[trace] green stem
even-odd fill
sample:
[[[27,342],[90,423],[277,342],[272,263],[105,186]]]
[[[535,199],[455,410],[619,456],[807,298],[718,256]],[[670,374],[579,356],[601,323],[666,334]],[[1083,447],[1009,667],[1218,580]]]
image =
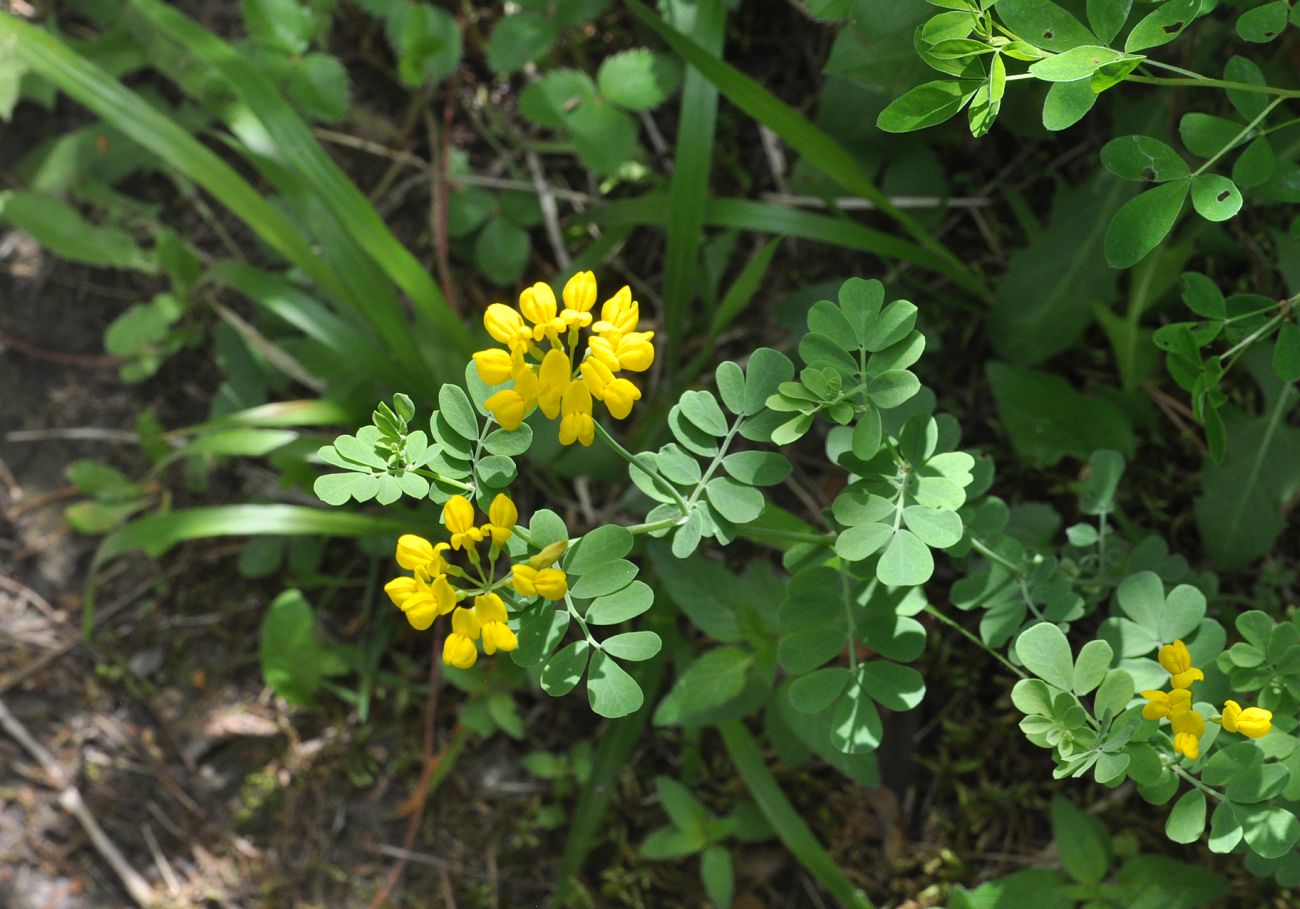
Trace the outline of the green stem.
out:
[[[1215,79],[1199,76],[1195,78],[1174,78],[1150,76],[1129,75],[1125,81],[1142,84],[1179,87],[1215,88],[1273,95],[1283,99],[1290,98],[1300,98],[1300,90],[1283,89],[1270,86]],[[1167,69],[1171,67],[1147,60],[1147,64]]]
[[[639,535],[652,533],[659,530],[666,529],[679,525],[685,521],[686,515],[661,519],[657,521],[628,526],[626,529],[633,535]]]
[[[473,492],[475,488],[472,484],[446,477],[433,471],[422,468],[416,468],[413,472],[425,478],[435,480],[441,483],[469,492]]]
[[[688,500],[688,505],[692,505],[697,502],[706,485],[717,470],[726,454],[744,418],[737,417],[721,443],[718,451],[696,485]]]
[[[1024,574],[1023,568],[997,553],[977,538],[971,538],[972,548],[988,559],[1001,565],[1018,577]]]
[[[998,651],[990,647],[980,638],[962,625],[933,606],[927,603],[924,610],[943,623],[954,629],[1004,665],[1012,672],[1021,678],[1028,678],[1025,672],[1014,664]]]
[[[602,649],[599,641],[593,637],[584,618],[577,610],[573,604],[571,596],[566,592],[564,599],[567,610],[571,616],[578,624],[589,645],[598,650]]]
[[[670,495],[684,516],[688,516],[691,512],[691,506],[681,495],[673,484],[659,474],[657,470],[626,449],[616,440],[612,436],[599,421],[594,421],[595,430],[597,435],[622,458],[645,473]]]
[[[1189,782],[1196,788],[1218,801],[1223,801],[1225,798],[1224,794],[1218,790],[1204,783],[1192,774],[1177,764],[1171,764],[1170,769],[1178,776]]]
[[[858,667],[856,630],[852,612],[853,605],[850,595],[848,584],[848,574],[844,571],[840,571],[841,589],[845,612],[848,632],[850,669],[853,679],[856,680]]]
[[[1279,105],[1283,102],[1284,98],[1276,98],[1270,103],[1229,142],[1224,145],[1217,153],[1207,160],[1193,172],[1193,177],[1198,176],[1219,160],[1223,155],[1236,146],[1239,141],[1247,135]]]
[[[829,545],[834,543],[835,534],[784,530],[776,528],[767,528],[755,526],[745,525],[737,528],[738,534],[758,542],[768,541],[779,542],[823,544]]]

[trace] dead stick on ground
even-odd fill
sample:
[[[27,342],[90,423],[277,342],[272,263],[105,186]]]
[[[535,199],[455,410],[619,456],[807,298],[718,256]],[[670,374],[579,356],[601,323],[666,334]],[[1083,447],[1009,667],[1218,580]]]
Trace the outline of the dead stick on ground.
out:
[[[118,848],[108,837],[86,805],[78,788],[69,781],[63,770],[48,750],[33,738],[26,728],[8,709],[3,700],[0,700],[0,726],[40,764],[52,783],[60,789],[57,799],[60,805],[77,819],[94,847],[113,869],[132,898],[140,906],[149,909],[155,905],[154,894],[147,881],[130,866]]]
[[[402,852],[411,853],[422,821],[430,783],[435,765],[435,746],[436,720],[442,661],[441,656],[443,633],[443,623],[437,623],[433,637],[429,678],[429,694],[426,701],[423,766],[414,799],[414,806],[409,819]],[[369,909],[380,909],[384,904],[399,881],[407,862],[407,855],[402,855],[390,870],[379,892],[370,904]]]

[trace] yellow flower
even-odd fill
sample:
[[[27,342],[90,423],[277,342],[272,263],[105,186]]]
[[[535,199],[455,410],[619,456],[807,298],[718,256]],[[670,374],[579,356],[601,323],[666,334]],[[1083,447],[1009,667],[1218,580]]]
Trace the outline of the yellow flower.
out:
[[[499,650],[508,652],[516,649],[518,644],[515,633],[508,627],[508,616],[504,603],[496,593],[488,593],[476,597],[474,611],[481,628],[484,652],[490,655]]]
[[[1226,700],[1221,719],[1223,728],[1228,732],[1241,734],[1251,738],[1260,738],[1268,734],[1271,729],[1272,712],[1263,708],[1253,707],[1243,709],[1235,700]]]
[[[422,631],[427,629],[437,617],[451,612],[456,606],[456,593],[445,575],[438,575],[431,584],[421,586],[409,597],[399,604],[414,629]]]
[[[615,350],[621,368],[636,372],[647,370],[653,362],[654,356],[654,348],[652,342],[654,331],[641,332],[633,331],[624,334],[618,341]]]
[[[1181,689],[1188,689],[1193,682],[1205,679],[1201,670],[1192,666],[1190,653],[1183,640],[1177,640],[1172,643],[1161,647],[1158,653],[1158,658],[1161,665],[1171,676],[1171,687]]]
[[[474,525],[474,507],[464,496],[456,495],[450,498],[444,506],[442,515],[444,524],[451,535],[451,548],[457,550],[469,547],[483,539],[483,532]]]
[[[545,356],[541,364],[539,377],[540,391],[538,399],[539,406],[548,419],[554,419],[559,415],[561,402],[571,378],[571,363],[569,357],[561,349],[551,349]]]
[[[1195,761],[1199,755],[1199,738],[1189,733],[1176,733],[1174,737],[1174,748],[1176,752],[1184,755],[1190,760]]]
[[[613,342],[604,337],[596,336],[588,339],[589,355],[586,362],[594,360],[604,366],[612,373],[621,369],[621,365]]]
[[[444,644],[443,657],[444,662],[458,668],[467,669],[473,666],[477,659],[478,651],[475,642],[480,637],[481,629],[479,621],[474,611],[461,607],[456,609],[452,616],[452,633],[448,635]]]
[[[515,564],[512,568],[512,586],[522,596],[530,597],[539,594],[549,600],[556,601],[562,599],[567,592],[567,575],[563,570],[555,568],[538,569],[529,565]]]
[[[410,571],[425,570],[430,576],[445,573],[445,563],[441,555],[449,546],[445,543],[433,544],[426,539],[413,534],[403,534],[398,539],[395,557],[400,567]]]
[[[1199,754],[1199,739],[1203,733],[1205,725],[1204,719],[1198,712],[1189,709],[1172,714],[1170,718],[1174,734],[1174,747],[1176,752],[1184,754],[1191,760],[1196,760]]]
[[[484,316],[484,326],[493,339],[512,348],[526,344],[532,337],[532,333],[525,324],[519,312],[502,303],[493,303],[486,310]]]
[[[1168,693],[1157,690],[1145,690],[1141,694],[1149,700],[1143,708],[1142,714],[1146,719],[1155,720],[1167,717],[1190,710],[1191,702],[1191,695],[1188,689],[1176,689]]]
[[[489,523],[480,527],[485,536],[490,536],[493,545],[499,547],[504,545],[511,537],[518,518],[518,511],[511,499],[503,493],[499,493],[493,500],[488,511]]]
[[[587,327],[591,324],[592,318],[590,312],[595,303],[597,292],[595,276],[591,271],[577,272],[566,283],[562,293],[565,309],[560,313],[560,317],[570,329]]]
[[[565,552],[568,546],[568,539],[552,542],[529,559],[529,565],[536,570],[555,564]]]
[[[473,356],[478,375],[483,382],[489,385],[497,385],[502,384],[512,378],[515,367],[512,357],[508,352],[499,348],[491,348],[475,352]]]
[[[577,441],[586,446],[590,446],[594,440],[594,421],[592,415],[592,397],[585,384],[579,380],[570,383],[563,396],[561,406],[562,417],[559,432],[559,441],[565,445],[570,445]]]
[[[527,320],[534,323],[533,336],[534,340],[545,338],[556,339],[559,333],[567,328],[565,322],[557,317],[557,301],[549,285],[539,282],[521,292],[519,303],[519,310]]]
[[[629,415],[634,401],[639,400],[641,396],[640,390],[629,380],[622,378],[615,378],[604,389],[604,402],[611,415],[617,419],[624,419]]]
[[[529,408],[528,402],[514,389],[505,389],[490,396],[484,403],[486,408],[503,428],[510,431],[516,430],[523,422]]]
[[[632,297],[630,287],[625,285],[610,299],[602,305],[601,319],[592,326],[593,332],[607,336],[614,342],[623,333],[634,331],[639,320],[639,305]]]

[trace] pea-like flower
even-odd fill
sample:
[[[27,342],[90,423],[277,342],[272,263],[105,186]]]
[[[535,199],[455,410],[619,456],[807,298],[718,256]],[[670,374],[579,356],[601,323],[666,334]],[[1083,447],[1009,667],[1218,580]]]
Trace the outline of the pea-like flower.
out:
[[[450,535],[450,546],[454,551],[466,548],[483,539],[483,531],[474,525],[474,507],[464,496],[454,495],[445,503],[442,514],[444,524]]]
[[[520,293],[518,311],[501,303],[490,304],[483,318],[488,334],[504,347],[474,352],[473,361],[480,379],[490,386],[513,384],[490,395],[484,404],[499,424],[507,430],[517,429],[536,407],[549,419],[561,418],[560,439],[563,444],[591,444],[595,425],[590,400],[602,401],[613,418],[625,419],[642,393],[630,380],[616,375],[621,371],[644,372],[654,361],[653,331],[638,331],[639,305],[626,285],[602,305],[600,321],[592,322],[592,311],[597,298],[596,278],[590,270],[573,275],[562,290],[563,310],[549,286],[538,282]],[[571,390],[576,379],[587,386],[586,408],[581,395]],[[564,409],[568,395],[572,408]]]
[[[458,606],[452,616],[452,633],[448,635],[444,643],[443,659],[448,665],[467,670],[475,664],[478,654],[476,643],[482,631],[478,618],[473,610]]]
[[[561,407],[561,422],[559,432],[559,441],[566,446],[578,441],[584,446],[590,446],[594,440],[594,419],[592,413],[592,397],[585,384],[578,380],[570,383],[563,396]]]
[[[488,515],[489,522],[480,528],[485,538],[490,538],[494,547],[503,547],[513,534],[513,529],[518,520],[518,511],[512,500],[503,493],[499,493],[494,499],[489,508]]]
[[[1189,689],[1192,683],[1204,679],[1204,672],[1192,665],[1191,656],[1186,644],[1181,640],[1177,640],[1172,643],[1161,647],[1158,653],[1158,659],[1161,665],[1171,676],[1171,687],[1177,689]]]
[[[1171,715],[1170,719],[1174,734],[1174,747],[1175,751],[1184,755],[1190,760],[1195,761],[1199,755],[1199,740],[1204,731],[1205,725],[1204,719],[1196,710],[1189,709]]]
[[[548,600],[555,601],[562,599],[568,590],[566,572],[556,568],[546,568],[539,570],[528,565],[517,564],[512,567],[512,586],[522,596],[531,597],[539,594]]]
[[[1186,712],[1191,709],[1191,692],[1187,689],[1175,689],[1168,693],[1158,690],[1146,690],[1141,693],[1149,702],[1144,706],[1142,712],[1143,717],[1150,720],[1156,720],[1170,717],[1178,713]]]
[[[1264,708],[1254,707],[1242,708],[1238,702],[1228,699],[1222,711],[1221,721],[1223,729],[1231,733],[1238,733],[1251,738],[1260,738],[1268,734],[1272,727],[1272,712]]]

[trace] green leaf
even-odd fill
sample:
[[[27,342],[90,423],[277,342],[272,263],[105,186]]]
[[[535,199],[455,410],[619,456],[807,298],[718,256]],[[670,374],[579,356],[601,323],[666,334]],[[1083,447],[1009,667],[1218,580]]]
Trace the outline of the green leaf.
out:
[[[1204,793],[1199,789],[1194,788],[1184,793],[1173,806],[1167,819],[1165,828],[1166,834],[1172,841],[1183,844],[1192,843],[1199,839],[1205,829],[1207,814],[1207,805]]]
[[[1244,40],[1255,43],[1268,43],[1284,31],[1287,24],[1290,7],[1288,0],[1274,0],[1248,10],[1240,15],[1236,24],[1237,32]]]
[[[637,681],[613,659],[602,651],[597,651],[592,656],[588,672],[587,687],[589,703],[596,714],[608,718],[618,718],[637,712],[644,702],[644,695]]]
[[[1124,670],[1111,670],[1105,676],[1094,697],[1094,712],[1100,718],[1115,717],[1124,711],[1134,694],[1135,686],[1132,676]]]
[[[1106,47],[1091,45],[1081,45],[1031,64],[1027,71],[1040,80],[1050,82],[1074,82],[1088,78],[1101,67],[1121,61],[1132,61],[1134,57]]]
[[[65,202],[43,193],[20,191],[0,191],[0,219],[30,234],[50,252],[64,259],[109,268],[126,268],[150,272],[157,271],[156,262],[138,246],[130,235],[114,227],[103,227],[90,224],[73,208]]]
[[[633,581],[637,573],[636,565],[624,559],[616,559],[611,561],[603,561],[591,568],[578,579],[571,592],[575,598],[595,598],[608,595],[624,589]]]
[[[450,428],[464,440],[473,441],[478,438],[479,430],[476,412],[467,394],[459,386],[448,383],[440,388],[438,397],[440,414]]]
[[[570,623],[570,615],[567,610],[555,609],[548,605],[541,605],[529,610],[520,617],[517,649],[511,652],[512,660],[518,665],[527,667],[539,665],[548,658],[563,639]]]
[[[1182,180],[1163,184],[1144,192],[1127,202],[1114,217],[1106,234],[1105,252],[1108,263],[1114,268],[1128,268],[1140,261],[1165,238],[1174,226],[1188,192],[1188,182]],[[1171,4],[1180,0],[1170,0]]]
[[[573,642],[556,652],[548,659],[543,667],[540,679],[541,688],[552,696],[563,696],[575,688],[587,667],[588,659],[591,654],[591,646],[585,639]]]
[[[299,54],[306,50],[310,43],[315,28],[312,11],[295,0],[242,0],[245,24],[250,38],[255,42],[272,47],[289,54]]]
[[[1235,216],[1241,208],[1243,200],[1239,190],[1232,180],[1216,174],[1200,174],[1192,180],[1191,189],[1193,208],[1208,221],[1217,222],[1228,220]]]
[[[746,369],[744,414],[748,416],[760,413],[764,408],[766,400],[775,392],[781,383],[790,380],[794,373],[794,366],[788,357],[776,350],[765,347],[760,347],[754,351],[749,360]]]
[[[862,561],[877,552],[891,540],[895,532],[889,524],[872,522],[848,528],[837,537],[835,544],[836,554],[847,561]]]
[[[885,132],[900,133],[923,129],[946,121],[959,112],[974,95],[976,86],[956,80],[936,80],[916,86],[892,102],[878,115],[876,125]]]
[[[1101,159],[1104,166],[1113,173],[1125,179],[1137,181],[1162,182],[1185,179],[1190,175],[1189,168],[1181,156],[1170,146],[1154,138],[1142,135],[1129,135],[1113,139],[1102,148]]]
[[[600,67],[597,78],[599,89],[608,99],[625,108],[636,111],[647,110],[665,102],[679,86],[681,79],[681,68],[674,59],[641,48],[625,51],[605,58]]]
[[[790,462],[783,456],[775,452],[755,451],[743,451],[727,455],[722,462],[723,469],[735,479],[748,485],[759,486],[775,485],[784,481],[791,472]]]
[[[1139,626],[1150,631],[1159,639],[1165,603],[1164,589],[1160,578],[1154,571],[1144,571],[1127,576],[1121,583],[1116,591],[1116,601],[1120,610]]]
[[[1077,123],[1090,111],[1097,101],[1098,95],[1086,79],[1075,82],[1060,82],[1051,84],[1044,101],[1042,120],[1044,128],[1050,131],[1061,131]]]
[[[883,726],[874,701],[864,693],[859,682],[854,680],[847,692],[837,703],[832,713],[831,740],[836,749],[846,754],[863,754],[875,750],[883,738]],[[859,667],[860,675],[865,667]]]
[[[993,362],[986,367],[999,415],[1016,451],[1033,463],[1054,464],[1067,455],[1083,458],[1099,448],[1132,451],[1135,443],[1132,428],[1126,415],[1107,400],[1081,394],[1062,378],[1049,373]]]
[[[611,636],[602,642],[601,649],[611,656],[632,661],[641,661],[649,659],[658,654],[662,646],[662,642],[658,634],[652,631],[634,631]]]
[[[1080,45],[1098,45],[1098,39],[1072,15],[1060,6],[1048,0],[1000,0],[996,8],[997,13],[1010,29],[1030,44],[1050,51],[1063,52]]]
[[[637,126],[628,114],[597,98],[591,102],[582,104],[567,115],[566,124],[572,133],[580,158],[585,165],[600,174],[613,174],[626,162],[633,158],[637,151]]]
[[[1097,884],[1105,877],[1112,858],[1111,839],[1101,822],[1080,810],[1061,796],[1052,796],[1051,808],[1053,831],[1062,864],[1069,875],[1082,884]]]
[[[272,601],[261,625],[259,652],[263,677],[267,685],[291,703],[302,706],[312,705],[316,692],[327,677],[344,673],[348,670],[347,664],[336,651],[324,646],[318,641],[316,617],[310,605],[299,590],[286,590]]]
[[[1184,144],[1193,154],[1206,158],[1213,157],[1233,145],[1241,141],[1244,131],[1241,123],[1235,120],[1211,115],[1199,112],[1191,112],[1183,116],[1179,123],[1179,134]]]
[[[1072,688],[1074,676],[1074,662],[1069,644],[1063,632],[1056,626],[1047,622],[1041,622],[1023,631],[1015,642],[1016,655],[1025,666],[1037,676],[1055,687],[1068,691]]]
[[[713,845],[703,851],[700,861],[700,872],[706,895],[718,909],[729,909],[734,895],[734,874],[731,854],[725,846]]]
[[[388,14],[388,37],[398,57],[398,75],[403,84],[411,88],[438,83],[449,76],[459,64],[462,56],[462,38],[456,19],[449,12],[426,3],[400,5]]]
[[[1273,367],[1275,374],[1285,382],[1294,382],[1300,379],[1300,328],[1293,322],[1288,321],[1281,324],[1278,331],[1273,352]]]
[[[1201,0],[1167,0],[1139,21],[1126,38],[1124,49],[1129,53],[1163,45],[1175,40],[1201,12]]]
[[[652,589],[642,581],[637,580],[621,590],[594,600],[588,610],[585,618],[588,623],[598,625],[609,625],[618,624],[640,615],[649,609],[655,600]]]
[[[540,14],[525,10],[499,19],[488,40],[487,61],[494,73],[507,74],[515,72],[550,49],[560,31],[558,23]]]
[[[1277,161],[1273,148],[1267,137],[1262,135],[1254,138],[1234,163],[1232,171],[1232,180],[1240,186],[1251,188],[1262,185],[1272,177],[1276,169]]]
[[[765,508],[766,500],[763,494],[753,487],[736,481],[728,477],[715,477],[705,486],[705,492],[708,502],[726,519],[737,524],[748,523],[758,518]]]
[[[1103,640],[1092,640],[1082,647],[1074,667],[1071,688],[1079,696],[1085,695],[1097,688],[1103,681],[1108,672],[1113,654],[1111,646]]]
[[[686,667],[656,710],[653,721],[656,726],[676,725],[724,705],[739,695],[744,687],[746,676],[753,661],[753,655],[736,647],[722,646],[704,652]]]
[[[1195,500],[1195,512],[1203,543],[1217,566],[1223,569],[1242,568],[1269,550],[1286,526],[1281,509],[1300,486],[1300,429],[1287,425],[1286,416],[1296,398],[1291,387],[1286,385],[1274,396],[1266,414],[1250,418],[1234,408],[1225,408],[1224,417],[1228,453],[1220,464],[1208,463],[1202,478],[1202,494]]]
[[[946,549],[960,541],[963,532],[962,521],[956,512],[937,509],[921,505],[913,505],[905,508],[903,514],[903,522],[928,547]]]
[[[909,530],[900,530],[893,534],[880,558],[875,574],[880,582],[889,586],[899,587],[918,586],[929,580],[934,570],[933,558],[928,547]]]
[[[728,430],[728,422],[712,393],[705,391],[687,391],[682,395],[678,405],[683,416],[699,429],[709,434],[720,438],[726,435]]]
[[[474,252],[475,263],[481,273],[495,284],[509,285],[518,280],[526,266],[531,247],[530,234],[503,216],[490,219],[475,239]]]
[[[596,86],[585,72],[569,69],[554,69],[548,71],[539,79],[528,84],[519,95],[519,111],[536,124],[554,129],[565,128],[568,111],[595,101]]]
[[[622,559],[630,552],[634,541],[632,536],[625,527],[618,525],[604,525],[584,535],[571,549],[564,562],[564,569],[571,574],[581,575],[600,565]]]
[[[337,122],[345,117],[349,101],[349,83],[346,70],[336,58],[327,54],[311,53],[302,58],[293,69],[288,85],[289,95],[310,117],[328,122]]]
[[[1293,813],[1282,807],[1248,806],[1234,806],[1234,810],[1242,826],[1246,843],[1252,850],[1265,859],[1279,858],[1292,850],[1300,839],[1300,822]]]
[[[1088,515],[1096,515],[1109,514],[1113,509],[1114,496],[1125,469],[1125,460],[1119,452],[1103,449],[1092,453],[1088,460],[1088,473],[1078,487],[1079,497],[1079,508],[1082,513]]]
[[[1088,22],[1092,30],[1102,42],[1109,43],[1115,38],[1127,20],[1132,6],[1132,0],[1087,0],[1086,10]]]
[[[837,666],[820,669],[794,679],[788,690],[788,696],[792,705],[799,711],[807,713],[817,713],[829,707],[844,691],[851,681],[850,671],[846,668]]]
[[[924,679],[918,671],[910,667],[884,660],[870,660],[858,667],[862,691],[889,710],[906,711],[914,709],[924,698],[926,687]]]

